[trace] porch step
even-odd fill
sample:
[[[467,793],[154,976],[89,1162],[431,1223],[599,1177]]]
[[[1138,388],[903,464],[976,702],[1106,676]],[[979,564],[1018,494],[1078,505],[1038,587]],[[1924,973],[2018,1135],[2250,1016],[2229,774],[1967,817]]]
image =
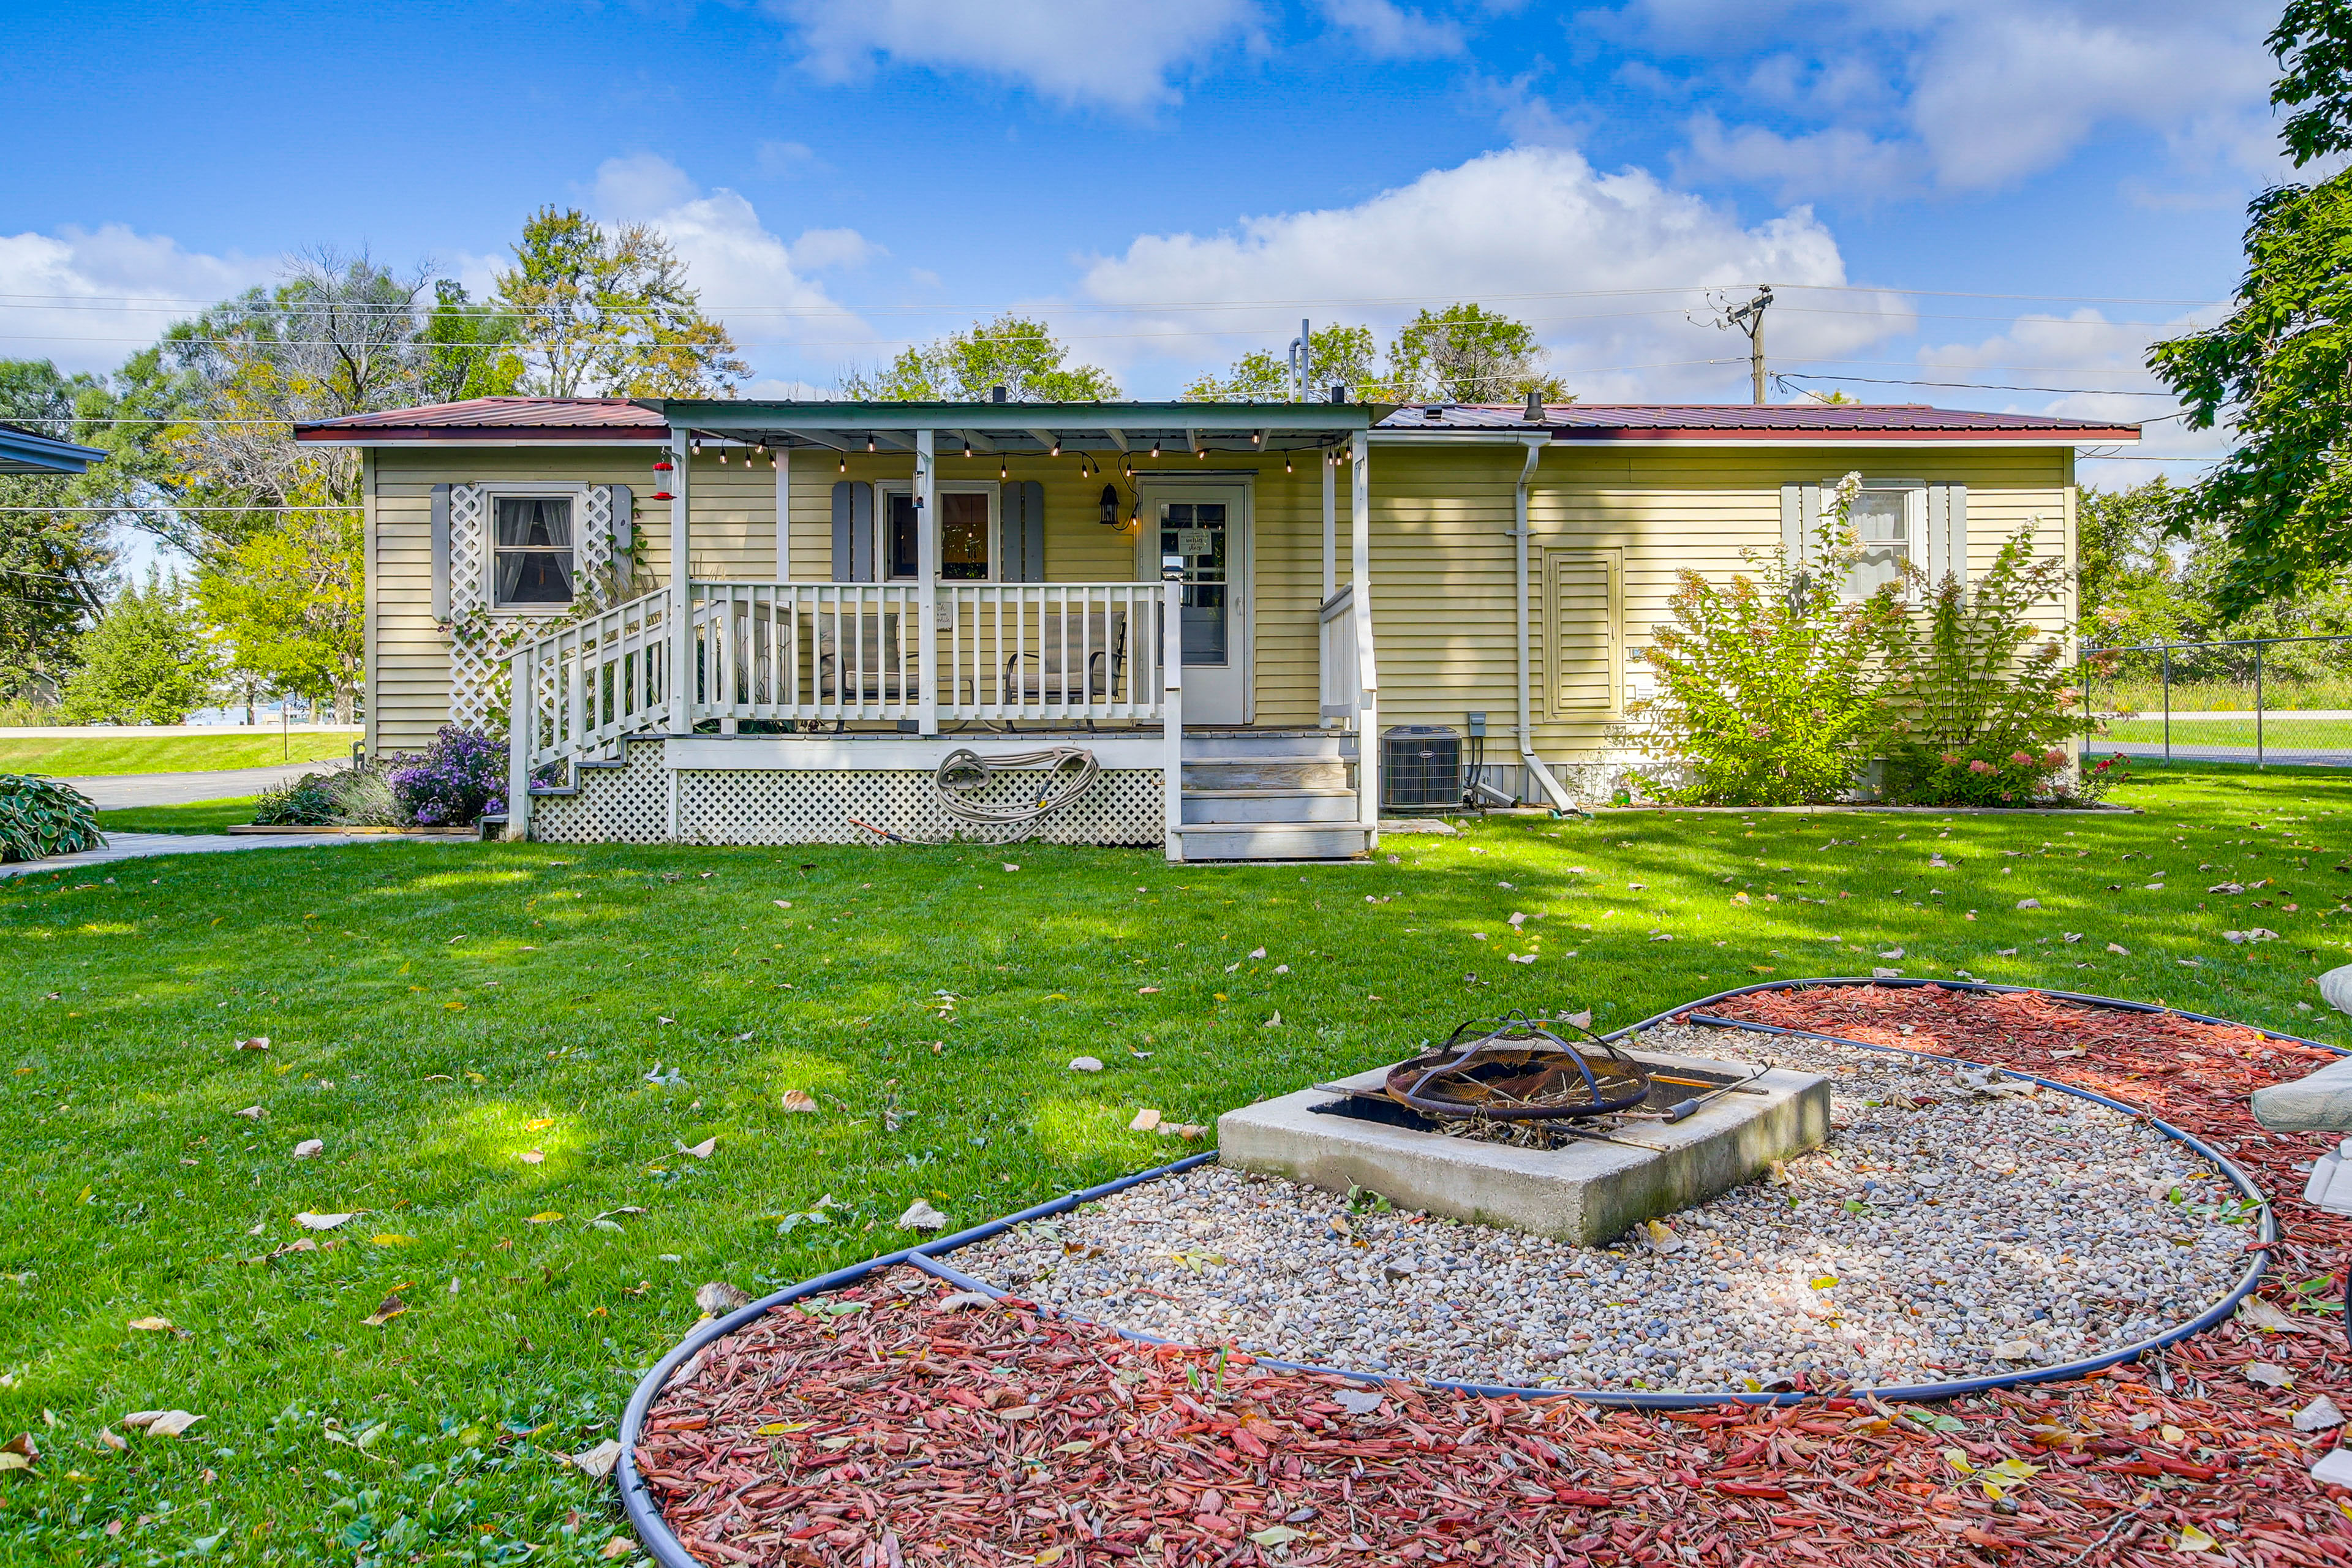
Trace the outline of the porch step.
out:
[[[1356,736],[1346,731],[1312,730],[1202,731],[1187,730],[1182,742],[1185,763],[1276,757],[1353,760],[1356,754]]]
[[[1354,790],[1340,788],[1294,788],[1186,790],[1182,799],[1182,824],[1189,825],[1349,823],[1355,821],[1360,804]]]
[[[1303,790],[1344,789],[1349,785],[1349,762],[1338,756],[1268,752],[1255,755],[1196,757],[1188,753],[1181,773],[1185,791]]]
[[[1237,860],[1347,859],[1365,853],[1368,837],[1360,826],[1350,825],[1277,822],[1181,826],[1177,830],[1184,861]]]

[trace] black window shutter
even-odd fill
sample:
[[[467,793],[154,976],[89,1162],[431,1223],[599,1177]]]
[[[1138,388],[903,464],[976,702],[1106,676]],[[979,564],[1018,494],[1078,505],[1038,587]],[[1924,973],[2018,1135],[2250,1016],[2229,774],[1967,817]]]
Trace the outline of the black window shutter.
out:
[[[1000,510],[1001,540],[999,551],[1001,580],[1007,582],[1045,582],[1045,525],[1043,485],[1037,480],[1009,483],[1003,488]]]
[[[844,479],[835,482],[832,492],[833,548],[832,552],[832,580],[837,582],[868,582],[876,580],[875,564],[874,489],[871,484]]]

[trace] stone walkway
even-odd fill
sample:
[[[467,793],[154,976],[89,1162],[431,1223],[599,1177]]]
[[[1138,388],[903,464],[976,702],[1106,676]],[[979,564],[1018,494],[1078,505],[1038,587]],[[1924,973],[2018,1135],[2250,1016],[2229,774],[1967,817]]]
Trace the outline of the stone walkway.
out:
[[[357,837],[316,834],[277,836],[183,835],[143,833],[113,833],[105,848],[28,862],[0,864],[0,877],[75,871],[105,866],[127,859],[163,855],[239,851],[271,848],[323,847],[395,842],[468,843],[473,840],[445,835],[383,834]]]

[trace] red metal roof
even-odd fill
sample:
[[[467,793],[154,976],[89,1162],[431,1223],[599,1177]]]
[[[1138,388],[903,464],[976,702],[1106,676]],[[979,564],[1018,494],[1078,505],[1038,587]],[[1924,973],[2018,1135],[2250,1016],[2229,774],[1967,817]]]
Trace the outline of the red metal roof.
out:
[[[1544,426],[1562,440],[1788,439],[1853,440],[1891,439],[2016,440],[2129,442],[2139,439],[2138,426],[2028,415],[1937,408],[1924,405],[1802,404],[1793,405],[1546,405]],[[1400,408],[1376,426],[1388,431],[1532,429],[1520,405],[1413,404]]]
[[[461,439],[472,437],[502,440],[578,440],[599,433],[629,439],[666,438],[668,427],[658,415],[624,397],[571,398],[500,396],[363,414],[297,425],[299,440],[321,442]]]

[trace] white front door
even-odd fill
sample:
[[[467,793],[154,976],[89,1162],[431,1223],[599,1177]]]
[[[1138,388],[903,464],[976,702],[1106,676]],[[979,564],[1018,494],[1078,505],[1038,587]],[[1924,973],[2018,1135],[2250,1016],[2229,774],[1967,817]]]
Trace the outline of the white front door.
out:
[[[1137,482],[1145,526],[1139,530],[1139,576],[1158,579],[1163,555],[1182,556],[1185,578],[1181,625],[1183,667],[1182,718],[1188,725],[1238,725],[1249,722],[1253,711],[1250,491],[1246,484],[1190,479],[1153,480],[1145,477]]]

